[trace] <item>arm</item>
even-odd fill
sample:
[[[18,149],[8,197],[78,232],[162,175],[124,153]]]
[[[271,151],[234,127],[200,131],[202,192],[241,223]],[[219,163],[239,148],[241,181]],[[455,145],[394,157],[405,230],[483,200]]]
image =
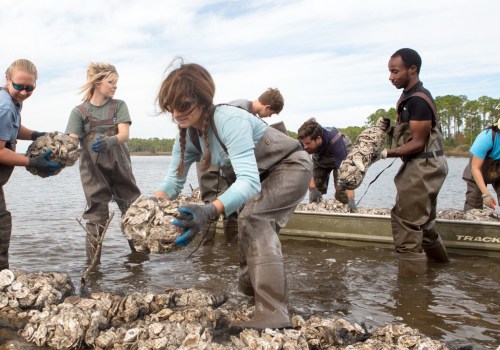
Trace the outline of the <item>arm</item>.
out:
[[[118,144],[122,144],[128,141],[129,139],[129,135],[130,123],[126,122],[124,123],[120,123],[116,126],[118,126],[118,134],[115,136],[117,136]]]
[[[6,142],[2,140],[0,140],[0,163],[5,165],[12,166],[28,166],[29,162],[29,158],[20,154],[17,153],[5,147]]]
[[[411,155],[423,151],[425,147],[426,140],[430,133],[432,126],[432,120],[412,120],[409,122],[412,135],[411,140],[407,143],[399,147],[392,149],[387,149],[387,157],[399,157]]]

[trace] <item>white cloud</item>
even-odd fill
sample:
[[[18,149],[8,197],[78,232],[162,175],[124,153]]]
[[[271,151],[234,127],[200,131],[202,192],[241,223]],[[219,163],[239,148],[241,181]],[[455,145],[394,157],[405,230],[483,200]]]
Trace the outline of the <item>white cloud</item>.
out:
[[[497,98],[500,79],[500,47],[496,44],[500,33],[498,25],[500,2],[483,0],[473,2],[461,0],[424,1],[409,3],[394,0],[344,1],[305,0],[301,1],[217,1],[195,0],[180,1],[142,0],[111,1],[89,0],[84,3],[73,1],[2,0],[5,14],[0,22],[2,41],[0,68],[5,69],[15,59],[25,57],[33,61],[40,71],[37,90],[24,106],[23,121],[28,127],[40,130],[57,130],[64,131],[71,109],[80,102],[79,88],[84,83],[86,67],[90,61],[108,61],[116,65],[120,75],[119,88],[116,97],[127,101],[133,120],[132,137],[174,138],[177,130],[168,116],[155,116],[155,98],[168,63],[178,54],[188,61],[202,64],[213,74],[217,86],[216,101],[222,102],[239,98],[254,99],[269,86],[280,88],[285,98],[285,108],[280,116],[274,117],[269,122],[284,120],[290,130],[295,130],[308,118],[314,116],[323,124],[341,127],[363,124],[367,116],[378,109],[392,107],[400,93],[388,81],[387,62],[390,55],[401,47],[414,47],[423,57],[421,78],[434,95],[461,94],[473,99],[485,95]]]

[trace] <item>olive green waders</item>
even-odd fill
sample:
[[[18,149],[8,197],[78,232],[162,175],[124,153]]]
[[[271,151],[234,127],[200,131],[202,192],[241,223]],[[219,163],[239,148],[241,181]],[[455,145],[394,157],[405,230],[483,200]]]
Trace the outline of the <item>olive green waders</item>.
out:
[[[339,174],[335,159],[333,155],[320,155],[315,154],[312,156],[313,164],[313,176],[315,185],[319,192],[326,195],[328,189],[330,173],[333,173],[334,188],[335,190],[334,198],[338,201],[344,204],[348,204],[348,199],[346,191],[339,186],[338,180]],[[341,135],[347,154],[352,150],[352,143],[348,137],[344,135]]]
[[[396,251],[400,253],[399,268],[400,275],[422,275],[427,273],[427,259],[439,262],[449,262],[446,249],[436,228],[436,215],[437,197],[448,171],[447,163],[443,151],[441,134],[437,126],[431,129],[424,151],[414,156],[403,159],[403,163],[394,180],[397,191],[396,203],[391,212],[391,223]],[[402,123],[395,126],[394,139],[396,147],[408,142],[411,137],[411,132],[408,123]]]
[[[472,156],[471,156],[468,164],[464,170],[462,178],[466,182],[467,188],[466,193],[466,197],[464,205],[464,212],[473,209],[483,209],[482,193],[472,175],[471,168]],[[491,184],[497,195],[497,203],[500,203],[500,160],[493,160],[492,158],[486,157],[481,168],[481,171],[485,184]]]
[[[140,191],[136,184],[132,170],[129,152],[126,144],[119,144],[114,146],[107,152],[97,153],[92,150],[91,145],[93,138],[89,137],[82,144],[86,149],[81,152],[80,159],[80,176],[87,203],[87,208],[82,217],[89,221],[86,225],[90,235],[87,233],[86,245],[87,251],[87,258],[92,259],[95,254],[96,245],[100,238],[109,216],[109,202],[113,199],[117,204],[122,215],[126,212],[131,204],[140,195]],[[134,251],[132,244],[129,242],[131,250]]]
[[[232,326],[238,328],[282,328],[291,326],[288,310],[288,289],[279,236],[280,229],[285,226],[297,206],[305,196],[312,173],[312,165],[309,155],[301,149],[297,141],[289,138],[273,128],[269,128],[255,148],[255,153],[259,170],[270,169],[266,171],[261,171],[261,191],[246,203],[240,212],[238,219],[240,254],[240,265],[239,290],[244,293],[255,297],[255,312],[252,318],[246,322],[233,323]]]
[[[0,164],[0,271],[9,268],[9,250],[12,227],[12,220],[11,213],[7,209],[5,197],[3,187],[8,181],[15,167]],[[5,147],[15,151],[15,146],[8,142]]]

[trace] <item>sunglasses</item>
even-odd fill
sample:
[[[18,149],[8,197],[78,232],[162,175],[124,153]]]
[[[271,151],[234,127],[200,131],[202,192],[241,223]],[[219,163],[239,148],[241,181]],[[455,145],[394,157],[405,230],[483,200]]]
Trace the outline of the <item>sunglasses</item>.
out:
[[[12,85],[16,90],[22,92],[20,91],[26,90],[28,92],[32,92],[35,88],[35,86],[33,85],[28,85],[16,84],[12,82]]]
[[[169,113],[173,113],[174,109],[175,110],[180,113],[184,113],[189,111],[193,109],[196,105],[196,101],[192,100],[186,100],[183,102],[179,104],[181,105],[175,106],[168,106],[167,110]]]

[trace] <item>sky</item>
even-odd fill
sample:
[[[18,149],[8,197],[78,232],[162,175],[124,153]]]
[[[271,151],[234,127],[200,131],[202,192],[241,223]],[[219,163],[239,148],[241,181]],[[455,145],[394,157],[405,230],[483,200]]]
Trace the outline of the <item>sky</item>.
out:
[[[392,108],[401,93],[389,81],[387,64],[391,55],[400,48],[409,47],[418,51],[423,61],[420,78],[434,96],[465,95],[471,100],[483,96],[500,98],[500,0],[425,0],[409,2],[394,0],[339,1],[335,0],[239,0],[228,1],[207,0],[63,0],[1,0],[0,38],[0,68],[2,72],[17,58],[27,58],[37,65],[39,75],[35,92],[24,103],[22,115],[24,125],[33,130],[64,132],[71,110],[81,102],[80,88],[85,83],[87,66],[92,62],[109,62],[116,66],[120,77],[115,98],[126,101],[133,123],[130,130],[130,138],[175,138],[178,129],[168,114],[160,114],[155,100],[167,67],[175,57],[182,57],[186,63],[199,63],[213,75],[216,86],[215,104],[243,98],[253,100],[269,87],[279,88],[285,99],[284,110],[278,115],[266,120],[270,123],[283,121],[289,130],[295,131],[309,118],[313,117],[324,126],[363,126],[368,116],[377,110]],[[6,85],[3,73],[0,85]]]

